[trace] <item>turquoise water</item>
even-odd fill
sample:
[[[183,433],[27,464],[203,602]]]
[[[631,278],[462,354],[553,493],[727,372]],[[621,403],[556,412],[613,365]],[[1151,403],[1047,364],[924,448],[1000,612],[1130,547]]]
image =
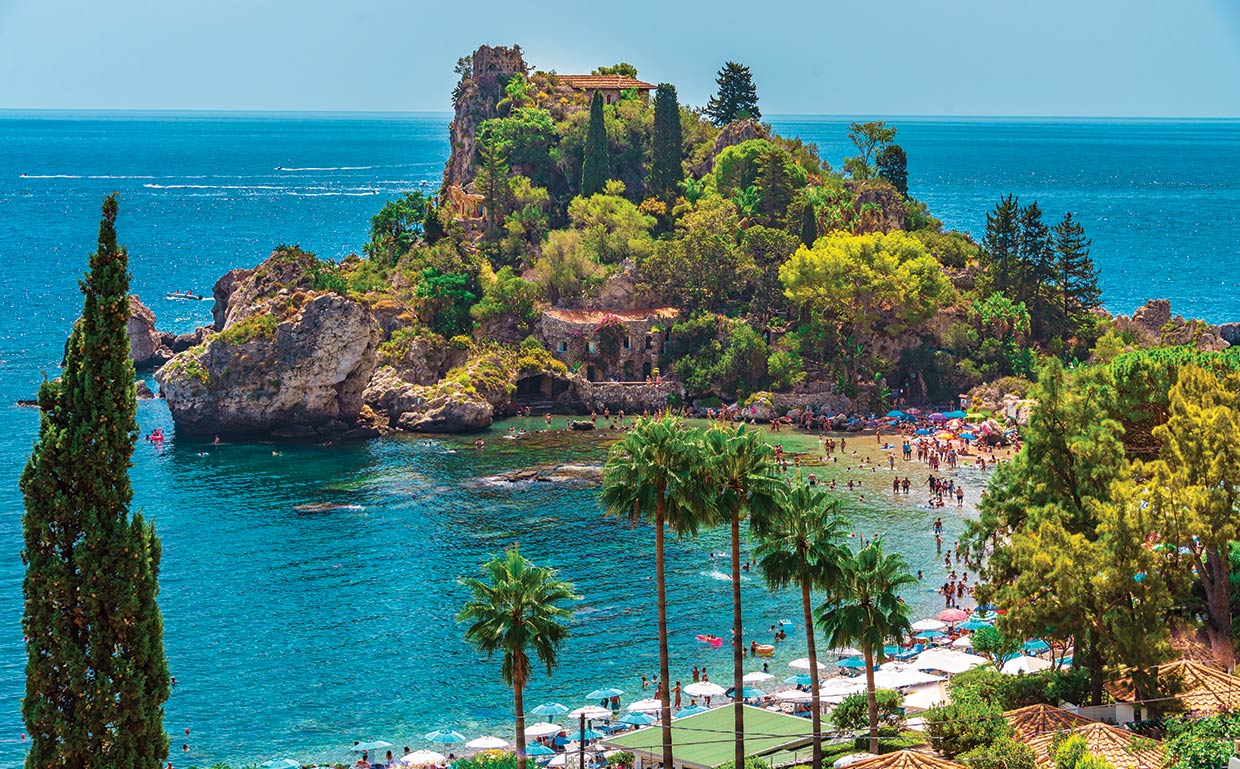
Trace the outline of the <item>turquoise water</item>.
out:
[[[464,595],[455,580],[507,544],[518,540],[529,557],[559,566],[586,597],[554,680],[537,677],[529,701],[554,698],[576,707],[589,689],[608,684],[633,691],[656,669],[650,529],[602,518],[592,485],[497,487],[478,480],[498,471],[540,463],[598,464],[604,438],[550,435],[505,442],[495,433],[481,456],[463,443],[397,439],[344,447],[205,446],[172,439],[162,452],[140,444],[133,473],[136,502],[156,519],[166,549],[162,584],[169,659],[179,683],[168,706],[167,725],[178,749],[190,727],[189,756],[173,755],[177,767],[290,755],[342,759],[351,740],[377,738],[415,746],[417,734],[451,725],[470,735],[503,730],[511,696],[498,684],[497,664],[482,662],[463,643],[452,616]],[[65,335],[81,304],[75,285],[95,237],[100,197],[113,189],[122,193],[121,238],[130,247],[134,290],[153,306],[162,328],[184,331],[209,321],[211,303],[174,303],[158,298],[173,288],[204,292],[228,268],[252,265],[283,241],[335,258],[361,247],[369,216],[392,194],[436,184],[447,150],[446,117],[118,116],[8,114],[0,119],[0,252],[8,272],[0,287],[0,767],[21,763],[20,499],[15,483],[38,426],[36,413],[9,405],[33,393],[43,371],[54,374]],[[1049,213],[1074,209],[1093,235],[1108,307],[1126,311],[1153,295],[1171,297],[1177,310],[1219,321],[1240,318],[1233,263],[1240,240],[1240,125],[1233,123],[1040,123],[897,121],[910,156],[911,187],[951,225],[975,230],[1000,192],[1037,196]],[[712,563],[707,553],[726,550],[722,532],[672,544],[669,555],[674,666],[683,678],[692,664],[725,667],[728,652],[702,649],[692,638],[701,631],[725,635],[730,621],[726,560]],[[886,531],[916,567],[941,576],[930,530],[933,512],[890,499],[888,475],[851,472],[868,484],[865,504],[849,497],[862,533]],[[800,614],[794,596],[770,596],[754,576],[744,581],[748,624],[762,641],[770,623]],[[843,122],[787,119],[777,126],[818,142],[834,164],[844,155]],[[140,404],[141,429],[172,425],[162,402]],[[924,614],[940,605],[924,588],[907,596]],[[796,632],[776,656],[772,669],[801,652]],[[323,513],[297,510],[307,503],[339,506]],[[959,530],[960,513],[946,515],[949,536]],[[981,480],[964,475],[972,497]]]

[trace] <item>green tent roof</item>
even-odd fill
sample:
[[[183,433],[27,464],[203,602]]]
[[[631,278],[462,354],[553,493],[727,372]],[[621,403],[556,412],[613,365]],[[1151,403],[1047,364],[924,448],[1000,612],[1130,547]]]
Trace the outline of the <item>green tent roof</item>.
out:
[[[700,769],[710,769],[732,760],[734,751],[733,732],[733,707],[728,706],[673,721],[672,727],[674,765]],[[746,756],[755,757],[807,743],[811,740],[812,726],[809,720],[745,705]],[[657,761],[661,760],[661,727],[653,726],[604,740],[607,747],[634,752]]]

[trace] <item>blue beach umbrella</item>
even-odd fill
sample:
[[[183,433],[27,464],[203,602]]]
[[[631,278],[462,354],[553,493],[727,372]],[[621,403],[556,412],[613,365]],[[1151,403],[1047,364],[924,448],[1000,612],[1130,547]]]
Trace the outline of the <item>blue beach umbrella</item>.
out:
[[[1022,645],[1022,649],[1026,652],[1034,654],[1044,652],[1050,649],[1050,646],[1044,641],[1040,639],[1033,639],[1028,641],[1027,641]]]
[[[605,735],[592,729],[587,729],[583,731],[578,730],[568,733],[566,740],[576,742],[586,742],[598,739]]]
[[[853,657],[849,657],[840,660],[836,663],[836,667],[850,669],[862,669],[866,666],[863,658]]]
[[[646,726],[657,722],[657,718],[647,713],[641,712],[630,712],[618,719],[619,723],[636,726]]]
[[[783,683],[801,686],[808,686],[812,684],[811,676],[809,674],[801,673],[791,675],[784,679]]]
[[[916,435],[931,435],[932,431],[928,429],[924,428],[920,428],[914,431]]]
[[[931,640],[942,637],[946,635],[944,632],[937,630],[928,630],[920,632],[913,636],[914,638],[922,640]]]
[[[466,737],[457,731],[450,729],[439,729],[426,734],[423,738],[427,741],[440,744],[451,744],[462,743],[466,741]]]
[[[971,615],[975,618],[987,622],[992,622],[997,619],[998,615],[994,611],[986,610],[980,610]]]
[[[888,645],[884,647],[883,652],[885,656],[893,656],[899,654],[903,651],[902,647],[895,645]]]
[[[767,696],[766,692],[760,689],[753,687],[742,687],[742,695],[744,699],[757,698],[761,698]]]
[[[526,746],[526,755],[532,757],[542,757],[555,755],[556,751],[549,747],[539,742],[535,742]]]
[[[613,697],[617,697],[623,695],[625,691],[615,688],[602,688],[593,691],[586,695],[586,700],[594,700],[609,699]]]
[[[710,709],[699,705],[691,705],[680,710],[673,714],[673,718],[682,718],[706,712]]]
[[[543,703],[530,710],[530,714],[538,716],[554,716],[568,713],[570,709],[566,706],[560,703]]]
[[[967,413],[963,411],[959,410],[952,411],[946,412],[945,411],[944,416],[950,419],[964,419],[967,417]]]
[[[890,418],[897,418],[905,416],[905,412],[898,410],[892,410],[887,412],[886,416]]]
[[[976,631],[983,628],[992,627],[991,623],[972,617],[957,625],[961,629],[969,631]]]

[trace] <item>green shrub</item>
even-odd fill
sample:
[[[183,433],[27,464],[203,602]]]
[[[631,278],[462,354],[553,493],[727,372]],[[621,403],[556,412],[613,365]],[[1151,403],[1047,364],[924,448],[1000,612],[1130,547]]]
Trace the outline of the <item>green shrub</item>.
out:
[[[953,700],[950,704],[930,709],[924,715],[927,731],[931,737],[931,743],[934,748],[950,758],[965,752],[988,746],[1001,738],[1010,737],[1013,733],[1011,726],[1002,716],[1004,710],[995,704],[971,697],[957,698],[953,690]]]
[[[977,747],[960,755],[959,758],[971,769],[1036,769],[1035,753],[1030,747],[1009,737],[1002,737],[986,746]]]
[[[840,729],[855,732],[869,729],[868,698],[867,693],[857,693],[844,698],[831,712],[831,721]],[[900,727],[903,722],[903,696],[897,691],[879,688],[875,693],[878,707],[879,727]]]
[[[791,352],[784,350],[776,350],[771,353],[767,361],[767,367],[772,389],[777,390],[788,390],[805,379],[806,375],[801,359]]]
[[[278,322],[275,316],[264,313],[250,316],[216,334],[214,339],[222,344],[239,345],[260,339],[273,340]]]

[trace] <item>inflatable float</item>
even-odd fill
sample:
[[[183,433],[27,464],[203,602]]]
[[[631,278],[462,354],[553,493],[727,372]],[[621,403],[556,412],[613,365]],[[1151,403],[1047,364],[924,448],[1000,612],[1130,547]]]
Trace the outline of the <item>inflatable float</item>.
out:
[[[775,648],[773,645],[765,644],[758,644],[754,647],[754,653],[758,656],[768,657],[774,655]]]
[[[722,643],[722,639],[716,636],[704,634],[697,634],[696,639],[701,642],[706,643],[714,647],[721,647]]]

